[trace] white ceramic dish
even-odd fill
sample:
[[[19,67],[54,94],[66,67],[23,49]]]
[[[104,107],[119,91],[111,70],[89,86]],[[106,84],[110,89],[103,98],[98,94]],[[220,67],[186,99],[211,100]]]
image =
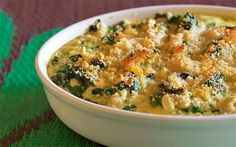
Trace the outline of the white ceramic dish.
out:
[[[110,146],[130,146],[128,147],[141,146],[143,147],[152,146],[166,147],[171,146],[179,147],[186,146],[201,146],[208,147],[212,146],[223,147],[236,147],[236,115],[206,116],[202,117],[198,116],[181,116],[157,115],[119,110],[108,107],[95,104],[76,97],[60,88],[51,81],[47,74],[47,64],[51,55],[65,43],[79,35],[85,32],[89,25],[99,18],[106,24],[114,24],[124,19],[135,20],[152,16],[158,12],[165,12],[169,11],[182,14],[188,12],[222,16],[236,18],[236,9],[234,8],[213,6],[195,5],[168,5],[164,6],[157,6],[138,8],[119,11],[97,16],[74,24],[66,28],[55,35],[44,44],[37,55],[36,64],[37,73],[42,81],[50,104],[57,115],[68,127],[85,137],[102,144]]]

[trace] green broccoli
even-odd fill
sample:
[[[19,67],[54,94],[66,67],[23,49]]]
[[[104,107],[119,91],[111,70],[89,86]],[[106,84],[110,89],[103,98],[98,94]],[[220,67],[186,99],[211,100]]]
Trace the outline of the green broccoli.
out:
[[[225,77],[218,71],[216,72],[205,82],[205,86],[215,88],[216,90],[216,94],[218,94],[226,91],[225,81],[224,83]]]
[[[186,30],[190,30],[195,26],[199,23],[198,22],[197,18],[192,15],[192,14],[188,12],[188,13],[185,14],[182,18],[181,23],[180,21],[180,26],[178,26]]]

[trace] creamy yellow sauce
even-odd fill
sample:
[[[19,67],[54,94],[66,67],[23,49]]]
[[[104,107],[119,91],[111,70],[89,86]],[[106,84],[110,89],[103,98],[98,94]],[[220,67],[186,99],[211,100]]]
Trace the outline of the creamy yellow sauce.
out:
[[[77,37],[63,46],[53,54],[48,64],[48,74],[54,83],[66,90],[79,97],[92,102],[120,109],[141,112],[159,114],[184,115],[212,115],[232,113],[236,113],[236,21],[213,16],[199,15],[188,13],[181,16],[168,13],[164,14],[156,14],[155,17],[133,22],[125,20],[113,26],[108,26],[99,20],[95,21],[88,29],[87,33]]]

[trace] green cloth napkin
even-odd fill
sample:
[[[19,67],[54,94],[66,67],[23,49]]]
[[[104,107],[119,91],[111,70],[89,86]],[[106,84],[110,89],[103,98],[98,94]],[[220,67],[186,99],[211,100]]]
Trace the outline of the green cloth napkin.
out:
[[[97,144],[85,138],[74,132],[64,125],[55,115],[49,105],[43,89],[43,87],[36,73],[34,65],[35,57],[39,49],[45,41],[49,39],[53,35],[63,28],[56,28],[38,35],[31,39],[28,44],[24,46],[20,56],[18,60],[14,62],[12,70],[8,73],[0,90],[0,146],[10,145],[13,146],[84,146],[97,146]],[[0,64],[2,59],[8,57],[15,28],[11,20],[2,12],[0,14],[0,54]]]

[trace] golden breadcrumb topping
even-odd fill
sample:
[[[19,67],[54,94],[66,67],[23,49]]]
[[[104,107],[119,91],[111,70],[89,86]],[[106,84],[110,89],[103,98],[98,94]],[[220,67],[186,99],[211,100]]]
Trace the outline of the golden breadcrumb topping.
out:
[[[141,112],[159,114],[184,115],[214,115],[221,114],[236,113],[236,21],[213,16],[201,15],[196,15],[189,13],[182,15],[175,15],[169,13],[157,14],[154,17],[132,22],[125,20],[115,25],[109,26],[103,23],[99,19],[91,25],[86,33],[77,37],[64,45],[53,54],[48,64],[48,75],[54,83],[71,93],[79,97],[92,102],[120,109]]]

